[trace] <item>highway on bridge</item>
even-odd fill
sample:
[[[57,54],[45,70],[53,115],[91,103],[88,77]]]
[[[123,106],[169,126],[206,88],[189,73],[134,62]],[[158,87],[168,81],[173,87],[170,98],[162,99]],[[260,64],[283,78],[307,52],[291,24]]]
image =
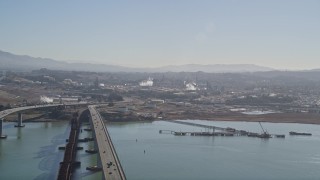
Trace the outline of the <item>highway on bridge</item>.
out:
[[[10,114],[17,112],[24,111],[24,110],[37,109],[52,107],[63,106],[68,106],[81,105],[85,105],[88,103],[80,103],[82,102],[78,103],[62,104],[52,104],[40,105],[28,106],[20,107],[9,109],[2,111],[0,111],[0,119]]]
[[[102,170],[104,175],[104,179],[117,180],[125,180],[126,178],[115,150],[108,132],[106,128],[102,118],[96,109],[94,105],[92,105],[88,107],[91,115],[93,130],[95,134],[97,144],[100,158],[101,162]]]

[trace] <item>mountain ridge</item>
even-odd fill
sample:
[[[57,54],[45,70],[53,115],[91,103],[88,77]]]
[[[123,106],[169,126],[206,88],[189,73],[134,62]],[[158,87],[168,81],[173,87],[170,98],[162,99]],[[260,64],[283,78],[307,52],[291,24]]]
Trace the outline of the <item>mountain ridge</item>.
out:
[[[268,71],[272,71],[276,69],[266,67],[254,65],[255,64],[209,64],[205,65],[197,64],[171,65],[153,68],[132,68],[123,66],[102,64],[82,63],[71,63],[63,61],[60,61],[48,58],[34,57],[26,55],[16,55],[9,52],[1,51],[0,49],[0,69],[23,70],[34,70],[44,68],[56,70],[64,70],[81,71],[104,72],[198,72],[198,71],[214,73],[242,72],[251,72]]]

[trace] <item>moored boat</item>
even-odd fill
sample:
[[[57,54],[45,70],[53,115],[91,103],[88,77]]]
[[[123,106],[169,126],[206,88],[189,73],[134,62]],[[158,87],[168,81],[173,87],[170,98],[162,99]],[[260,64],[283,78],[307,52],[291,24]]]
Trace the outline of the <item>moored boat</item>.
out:
[[[276,138],[285,138],[285,135],[275,135]]]
[[[103,169],[101,167],[95,166],[90,166],[86,168],[86,170],[93,171],[100,171]]]
[[[310,136],[313,134],[309,133],[301,133],[292,131],[288,133],[291,135],[297,135]]]
[[[271,138],[271,135],[268,133],[264,132],[264,133],[258,135],[259,138]]]

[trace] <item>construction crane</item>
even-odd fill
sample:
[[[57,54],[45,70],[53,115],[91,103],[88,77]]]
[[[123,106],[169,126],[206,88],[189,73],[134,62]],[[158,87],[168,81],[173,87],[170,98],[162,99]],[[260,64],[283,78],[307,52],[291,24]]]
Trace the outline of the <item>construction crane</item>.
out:
[[[261,138],[271,138],[271,135],[265,130],[264,129],[261,124],[261,122],[259,122],[261,128],[263,132],[264,133],[258,136]]]
[[[267,131],[265,131],[261,124],[261,122],[259,122],[259,124],[263,132],[263,133],[267,133]]]

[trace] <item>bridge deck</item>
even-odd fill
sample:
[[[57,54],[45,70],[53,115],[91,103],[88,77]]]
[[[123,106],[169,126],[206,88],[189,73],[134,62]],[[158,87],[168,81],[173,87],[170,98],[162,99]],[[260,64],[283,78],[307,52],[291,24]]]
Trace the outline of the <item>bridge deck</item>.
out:
[[[1,111],[0,112],[0,118],[3,118],[8,115],[16,112],[27,110],[34,109],[38,109],[51,107],[55,107],[63,105],[64,106],[68,106],[81,105],[85,105],[89,103],[71,103],[69,104],[51,104],[41,105],[27,106],[14,108]]]
[[[95,106],[89,106],[89,109],[92,119],[93,128],[95,135],[101,162],[103,172],[104,176],[105,179],[122,180],[126,179],[126,178],[115,150],[112,143],[111,139],[102,119],[100,115],[95,108]]]

